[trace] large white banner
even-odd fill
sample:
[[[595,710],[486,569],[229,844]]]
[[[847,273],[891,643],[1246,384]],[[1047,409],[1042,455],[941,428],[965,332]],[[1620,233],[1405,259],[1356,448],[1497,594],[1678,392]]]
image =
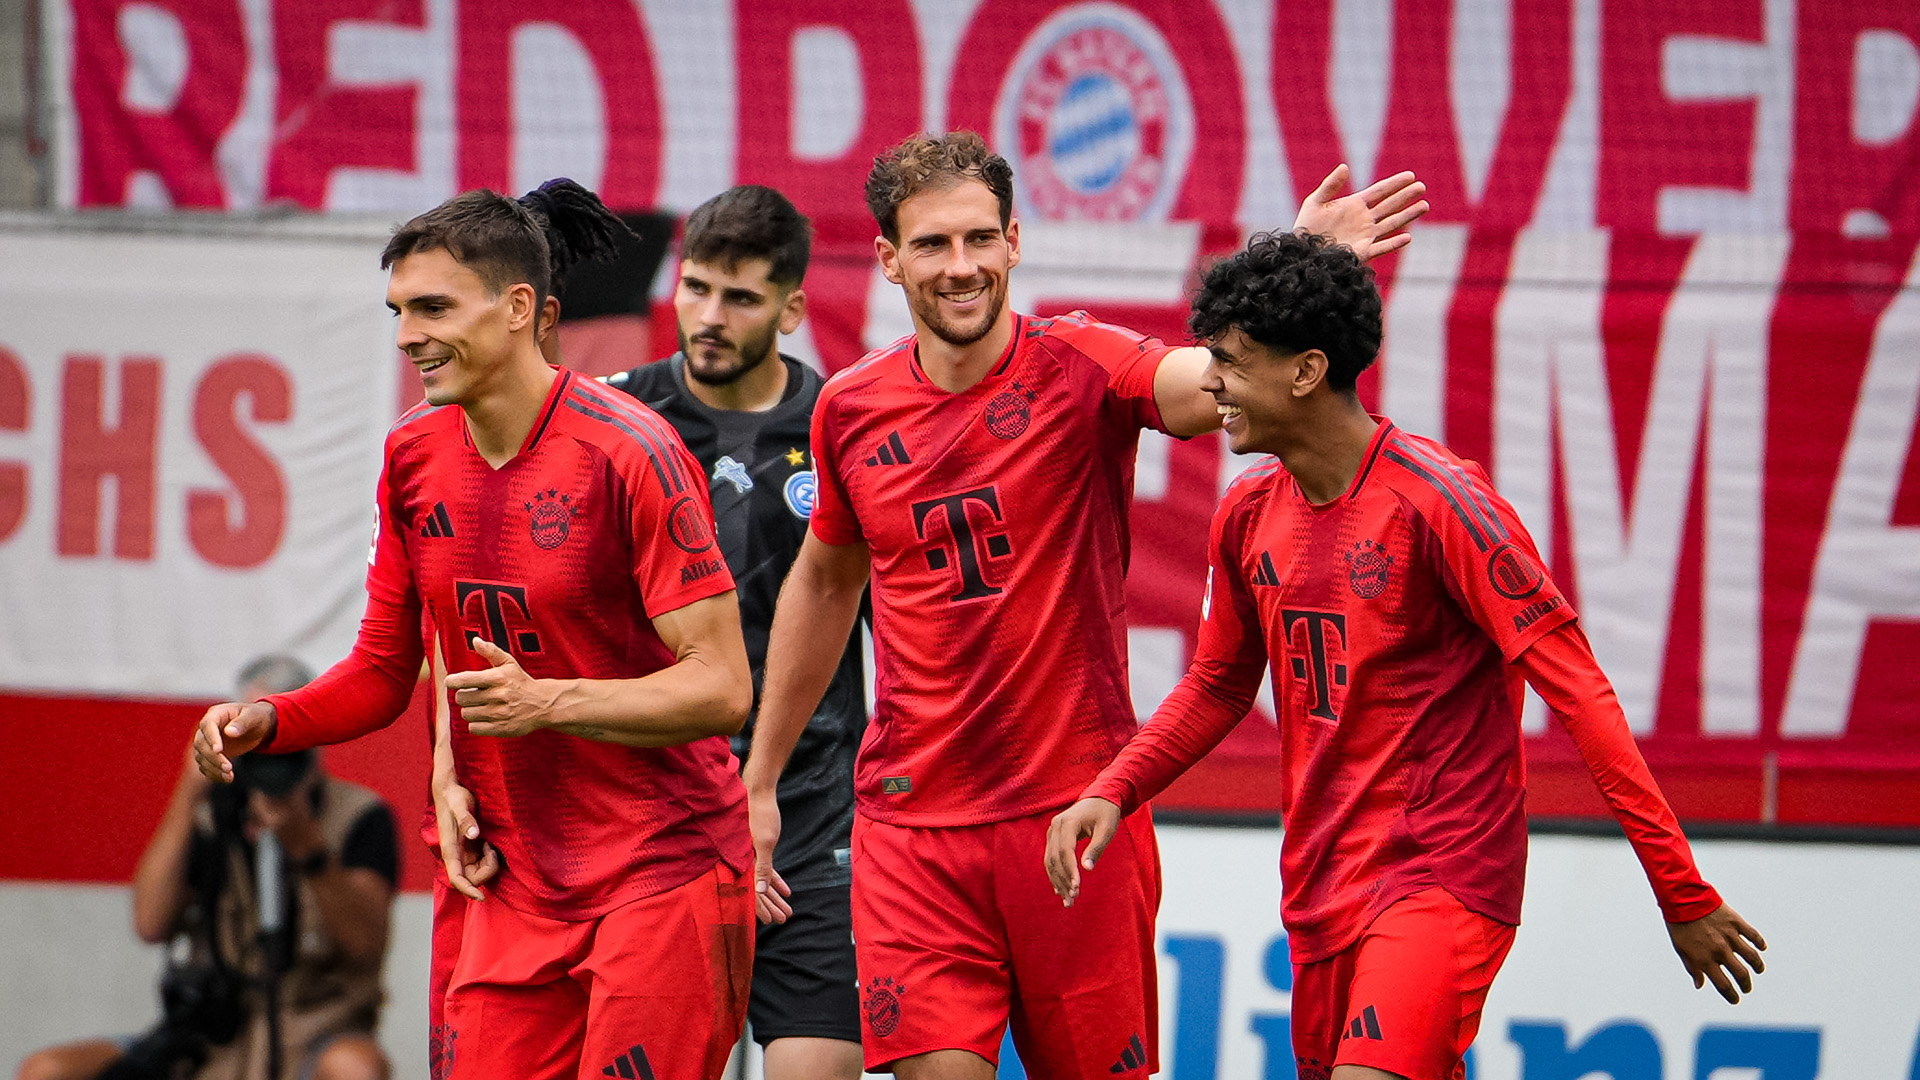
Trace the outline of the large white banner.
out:
[[[168,697],[225,695],[235,667],[260,651],[290,649],[322,666],[346,653],[357,627],[381,441],[396,411],[393,349],[375,233],[333,238],[182,236],[46,229],[0,231],[0,609],[0,683],[12,688]]]

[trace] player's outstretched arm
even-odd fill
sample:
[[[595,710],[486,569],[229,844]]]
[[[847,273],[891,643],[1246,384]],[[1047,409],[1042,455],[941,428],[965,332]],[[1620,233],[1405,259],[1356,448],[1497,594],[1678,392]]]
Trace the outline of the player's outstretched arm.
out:
[[[1296,218],[1294,229],[1324,235],[1351,248],[1365,262],[1403,247],[1412,240],[1405,228],[1430,210],[1424,198],[1425,186],[1408,170],[1375,182],[1360,192],[1341,195],[1349,180],[1349,167],[1342,162],[1306,197]]]
[[[1044,862],[1052,887],[1065,906],[1071,907],[1080,890],[1080,871],[1091,871],[1116,833],[1122,816],[1120,807],[1109,799],[1094,797],[1081,799],[1054,817],[1049,827]],[[1076,850],[1083,839],[1088,841],[1082,854]]]
[[[446,682],[472,735],[514,738],[544,729],[635,747],[677,746],[705,737],[731,735],[740,729],[752,700],[751,676],[740,629],[736,596],[731,590],[655,616],[651,625],[676,659],[668,667],[636,679],[538,679],[530,677],[511,654],[477,635],[469,646],[493,667],[451,674]]]
[[[1768,947],[1760,933],[1724,903],[1710,914],[1690,921],[1666,924],[1674,947],[1699,989],[1709,980],[1729,1003],[1738,1003],[1741,994],[1752,992],[1752,975],[1765,971],[1761,953]]]
[[[1577,623],[1566,623],[1534,642],[1516,659],[1527,679],[1567,729],[1596,784],[1638,857],[1658,900],[1675,948],[1698,989],[1709,980],[1728,1002],[1738,1002],[1740,992],[1751,992],[1753,972],[1764,970],[1759,951],[1766,949],[1763,937],[1733,911],[1699,873],[1686,837],[1640,754],[1618,700]]]
[[[750,820],[756,855],[757,912],[762,923],[784,922],[791,912],[788,887],[773,868],[772,859],[782,826],[776,797],[778,781],[798,739],[829,686],[858,615],[871,570],[871,554],[865,543],[832,546],[809,530],[781,591],[771,627],[760,706],[743,776],[748,791]]]

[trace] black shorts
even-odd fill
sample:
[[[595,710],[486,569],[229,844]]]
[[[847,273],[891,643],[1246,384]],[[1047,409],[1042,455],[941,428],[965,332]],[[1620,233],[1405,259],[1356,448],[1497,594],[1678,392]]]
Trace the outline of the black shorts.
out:
[[[762,1047],[776,1039],[794,1037],[834,1038],[858,1044],[861,1036],[857,984],[851,925],[850,887],[843,885],[794,892],[789,899],[793,912],[787,923],[763,925],[758,931],[748,1015],[752,1039]]]

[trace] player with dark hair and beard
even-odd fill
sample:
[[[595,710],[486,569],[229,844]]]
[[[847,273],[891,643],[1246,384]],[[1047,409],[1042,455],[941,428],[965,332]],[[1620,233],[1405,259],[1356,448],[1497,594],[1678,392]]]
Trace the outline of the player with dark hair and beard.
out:
[[[607,378],[669,420],[707,473],[721,550],[736,580],[747,653],[759,687],[776,597],[807,532],[816,478],[808,425],[823,377],[803,363],[778,351],[778,337],[797,329],[805,314],[803,279],[810,253],[811,223],[779,191],[743,184],[694,209],[686,223],[674,300],[681,350],[673,356]],[[760,784],[751,807],[755,828],[779,830],[779,847],[756,852],[768,885],[758,896],[759,930],[749,1010],[751,1036],[764,1048],[768,1080],[855,1079],[862,1070],[849,895],[854,755],[867,723],[862,651],[856,630],[833,670],[827,691],[809,718],[776,790]],[[762,765],[750,752],[753,717],[732,742],[750,781]]]

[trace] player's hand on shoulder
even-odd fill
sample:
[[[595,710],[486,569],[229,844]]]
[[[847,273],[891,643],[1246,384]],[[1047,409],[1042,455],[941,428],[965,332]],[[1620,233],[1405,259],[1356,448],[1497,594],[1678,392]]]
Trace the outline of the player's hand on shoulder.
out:
[[[1116,833],[1121,819],[1120,808],[1109,800],[1098,798],[1083,798],[1054,817],[1050,825],[1043,859],[1051,884],[1066,906],[1071,906],[1079,894],[1081,869],[1091,871]],[[1088,840],[1083,854],[1076,851],[1082,838]]]
[[[275,727],[275,714],[272,706],[265,702],[240,703],[226,702],[214,706],[201,718],[192,745],[193,756],[201,774],[209,779],[224,783],[233,781],[232,759],[253,750],[270,737]]]
[[[1404,247],[1412,238],[1404,229],[1428,211],[1429,206],[1423,198],[1426,186],[1410,171],[1383,178],[1361,191],[1342,196],[1350,176],[1347,164],[1338,165],[1304,201],[1295,222],[1295,230],[1327,236],[1351,248],[1364,262]]]
[[[1691,921],[1666,924],[1674,947],[1699,989],[1709,980],[1729,1003],[1738,1003],[1741,993],[1751,993],[1754,974],[1764,971],[1764,961],[1760,954],[1768,947],[1760,933],[1725,903],[1707,915]]]
[[[454,701],[472,734],[496,737],[519,737],[549,725],[558,687],[555,681],[534,679],[525,672],[512,655],[482,637],[476,636],[471,639],[472,648],[490,667],[478,670],[452,673],[447,677],[446,686],[454,692]]]

